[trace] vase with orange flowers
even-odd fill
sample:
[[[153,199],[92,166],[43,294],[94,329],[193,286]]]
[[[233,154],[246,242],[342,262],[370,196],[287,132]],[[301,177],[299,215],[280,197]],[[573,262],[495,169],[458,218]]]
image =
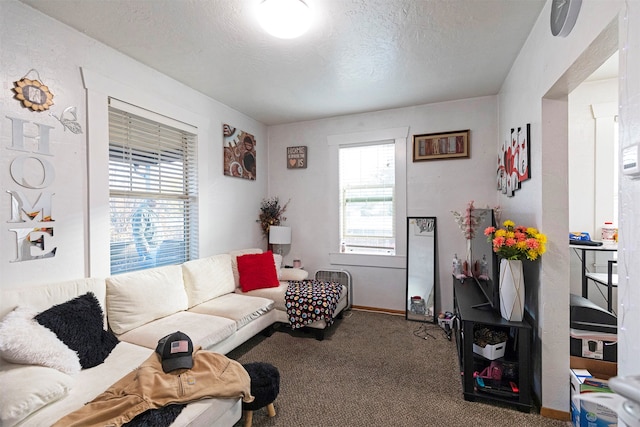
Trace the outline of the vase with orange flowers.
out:
[[[522,261],[527,260],[534,261],[538,259],[545,253],[547,238],[535,228],[516,225],[512,220],[505,220],[502,228],[489,227],[485,229],[484,234],[488,237],[488,241],[492,243],[493,251],[501,258],[499,282],[501,316],[507,320],[516,321],[522,321],[524,311],[525,285]]]

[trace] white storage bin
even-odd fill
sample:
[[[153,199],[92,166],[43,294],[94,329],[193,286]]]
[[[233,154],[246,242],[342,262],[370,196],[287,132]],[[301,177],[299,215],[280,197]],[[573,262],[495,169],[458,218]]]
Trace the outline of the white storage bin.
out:
[[[506,347],[506,341],[493,345],[487,344],[484,348],[474,343],[473,348],[474,353],[481,355],[489,360],[494,360],[504,356]]]

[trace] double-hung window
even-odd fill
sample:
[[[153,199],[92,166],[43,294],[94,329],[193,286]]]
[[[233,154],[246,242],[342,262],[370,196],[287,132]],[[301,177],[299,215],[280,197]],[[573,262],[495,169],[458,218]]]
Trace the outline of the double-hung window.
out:
[[[395,255],[396,251],[395,166],[395,141],[383,141],[377,143],[362,145],[348,145],[339,148],[340,246],[340,251],[350,253]]]
[[[109,201],[110,227],[110,270],[112,274],[171,264],[179,264],[197,257],[198,240],[196,146],[196,129],[183,124],[175,127],[171,119],[148,112],[143,116],[132,113],[137,107],[127,108],[127,104],[111,99],[109,109]]]

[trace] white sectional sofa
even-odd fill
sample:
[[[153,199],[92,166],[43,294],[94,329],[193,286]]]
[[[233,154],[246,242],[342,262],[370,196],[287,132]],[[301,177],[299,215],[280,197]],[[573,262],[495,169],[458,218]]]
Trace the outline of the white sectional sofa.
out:
[[[284,295],[288,280],[304,280],[307,276],[305,271],[293,269],[279,269],[280,257],[274,256],[274,266],[280,274],[280,286],[243,293],[239,286],[239,276],[236,260],[240,255],[263,252],[258,248],[222,254],[174,265],[112,276],[105,279],[89,278],[50,284],[37,287],[2,289],[0,303],[0,379],[3,395],[0,399],[0,427],[19,426],[49,426],[64,415],[81,407],[140,364],[152,354],[160,338],[179,330],[189,335],[195,345],[224,355],[261,331],[271,331],[272,325],[279,322],[287,323]],[[94,293],[104,314],[103,327],[114,334],[120,341],[101,364],[72,373],[65,373],[51,367],[9,362],[5,359],[13,360],[15,348],[5,351],[7,337],[21,337],[23,332],[10,329],[3,319],[17,307],[26,307],[38,313],[67,302],[88,292]],[[241,418],[241,399],[208,399],[189,404],[174,421],[173,426],[231,426]],[[19,342],[18,346],[34,346],[26,352],[38,351],[41,343],[26,339]],[[345,288],[335,315],[347,306],[347,297]],[[321,321],[309,326],[322,330],[327,323]]]

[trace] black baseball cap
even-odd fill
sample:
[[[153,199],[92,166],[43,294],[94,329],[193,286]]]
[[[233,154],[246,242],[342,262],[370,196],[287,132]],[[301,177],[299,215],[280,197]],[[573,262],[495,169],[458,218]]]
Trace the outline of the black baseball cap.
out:
[[[189,369],[193,367],[193,360],[192,356],[193,350],[193,344],[189,336],[179,331],[177,331],[159,339],[156,351],[161,358],[163,371],[166,373],[178,369]]]

